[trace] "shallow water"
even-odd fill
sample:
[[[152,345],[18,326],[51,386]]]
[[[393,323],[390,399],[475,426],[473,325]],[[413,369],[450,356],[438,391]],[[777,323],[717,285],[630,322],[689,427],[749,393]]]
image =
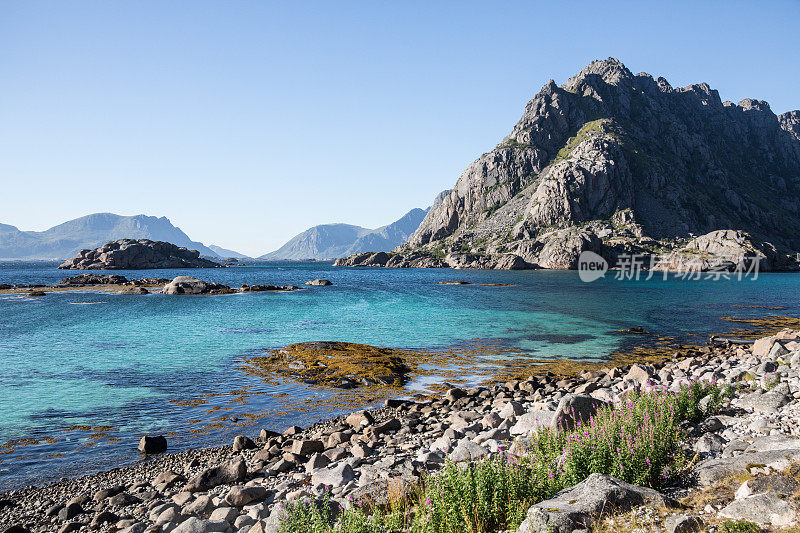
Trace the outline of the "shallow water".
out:
[[[656,278],[646,281],[604,279],[586,285],[574,272],[526,271],[456,271],[444,269],[370,269],[336,268],[320,263],[260,264],[225,269],[115,272],[130,277],[173,277],[182,273],[227,284],[301,284],[312,278],[328,278],[334,285],[284,293],[257,293],[217,296],[182,297],[159,295],[135,296],[85,292],[50,293],[39,299],[0,296],[0,446],[0,489],[85,472],[136,459],[135,445],[142,433],[170,433],[170,449],[229,442],[232,434],[307,424],[332,413],[308,406],[328,393],[295,383],[266,383],[241,371],[240,358],[297,341],[338,340],[401,348],[441,349],[477,340],[535,358],[602,359],[631,339],[616,330],[641,325],[651,332],[693,342],[703,342],[708,335],[732,329],[737,325],[719,319],[725,316],[759,317],[768,314],[799,316],[800,274],[761,274],[757,280],[695,281]],[[52,263],[0,262],[0,283],[54,283],[70,274]],[[453,279],[514,285],[497,287],[438,285]],[[742,305],[786,308],[772,311]],[[296,405],[296,400],[310,400],[305,409]],[[215,431],[201,433],[197,428],[210,425]],[[241,424],[256,424],[243,430]]]

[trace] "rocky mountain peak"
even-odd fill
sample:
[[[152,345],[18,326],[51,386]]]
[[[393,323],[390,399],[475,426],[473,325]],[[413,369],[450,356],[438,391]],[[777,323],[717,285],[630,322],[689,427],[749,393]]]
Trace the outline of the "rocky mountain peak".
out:
[[[505,139],[466,168],[450,193],[434,207],[408,242],[394,252],[413,255],[416,264],[484,267],[502,263],[520,265],[508,255],[519,257],[523,264],[557,267],[574,264],[574,257],[583,249],[602,251],[613,261],[617,254],[633,250],[660,250],[680,247],[694,237],[719,230],[735,230],[747,233],[755,241],[767,240],[782,250],[800,250],[800,155],[800,114],[789,113],[776,117],[766,102],[749,98],[736,105],[723,104],[718,92],[704,82],[674,89],[665,78],[642,74],[634,75],[618,59],[610,58],[589,64],[560,87],[551,80],[526,104],[523,115]],[[392,263],[402,265],[404,260],[395,258]]]
[[[585,67],[576,75],[568,79],[564,87],[567,91],[576,92],[577,88],[582,84],[594,85],[600,82],[610,85],[621,85],[626,82],[630,82],[634,77],[630,70],[620,61],[612,56],[604,60],[595,60]]]

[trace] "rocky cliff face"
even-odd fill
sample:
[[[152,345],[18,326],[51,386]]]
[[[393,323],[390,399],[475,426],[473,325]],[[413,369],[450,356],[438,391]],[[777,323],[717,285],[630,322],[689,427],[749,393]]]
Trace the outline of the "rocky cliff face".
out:
[[[561,87],[551,80],[526,106],[523,116],[500,144],[468,166],[451,191],[430,212],[406,244],[394,250],[395,262],[403,264],[403,258],[425,255],[456,267],[495,267],[506,265],[552,268],[574,268],[580,250],[597,250],[613,262],[620,253],[661,253],[684,246],[697,235],[728,229],[746,232],[754,242],[769,241],[778,251],[800,250],[800,112],[795,111],[776,116],[765,101],[746,99],[736,104],[722,101],[717,92],[704,83],[674,89],[664,78],[632,73],[619,61],[611,58],[593,62]]]
[[[94,250],[82,250],[76,257],[65,262],[58,267],[62,269],[107,270],[149,269],[198,268],[212,268],[222,266],[217,263],[200,257],[200,253],[196,250],[190,250],[170,243],[145,239],[122,239],[115,241],[111,241]]]

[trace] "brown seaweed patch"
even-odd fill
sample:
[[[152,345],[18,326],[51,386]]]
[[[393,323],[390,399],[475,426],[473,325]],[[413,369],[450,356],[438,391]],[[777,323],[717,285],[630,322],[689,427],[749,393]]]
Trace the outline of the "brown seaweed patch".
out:
[[[800,329],[800,318],[796,317],[782,316],[773,315],[765,317],[757,318],[737,317],[733,316],[721,317],[722,320],[750,327],[737,329],[730,331],[725,335],[747,339],[754,339],[773,334],[785,328]]]
[[[399,387],[406,383],[413,368],[407,358],[409,351],[377,347],[361,344],[332,341],[322,341],[292,344],[283,349],[271,351],[269,355],[260,357],[251,357],[244,360],[245,373],[262,377],[270,374],[297,379],[308,384],[322,384],[344,389],[378,385]]]

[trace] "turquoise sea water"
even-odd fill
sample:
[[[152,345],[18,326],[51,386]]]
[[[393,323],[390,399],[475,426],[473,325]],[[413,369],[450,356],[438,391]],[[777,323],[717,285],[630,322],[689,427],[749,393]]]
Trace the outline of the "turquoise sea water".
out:
[[[319,276],[333,281],[331,287],[313,287],[297,292],[184,297],[159,295],[135,296],[90,292],[50,293],[42,298],[0,297],[0,447],[0,489],[113,466],[116,462],[137,460],[135,445],[142,433],[171,433],[170,449],[229,442],[233,434],[307,424],[332,413],[285,408],[286,399],[317,399],[326,393],[295,383],[268,384],[241,371],[241,358],[298,341],[338,340],[401,348],[448,348],[478,339],[535,358],[564,357],[584,359],[603,358],[632,339],[616,330],[640,325],[652,332],[694,342],[736,327],[721,316],[759,317],[769,313],[800,316],[800,274],[762,274],[756,281],[693,281],[656,278],[646,281],[604,279],[586,285],[575,272],[525,271],[456,271],[444,269],[370,269],[336,268],[320,263],[260,264],[225,269],[116,272],[129,277],[167,277],[185,274],[234,286],[245,284],[301,284]],[[0,262],[0,283],[54,283],[68,275],[53,263]],[[471,282],[513,284],[509,287],[438,285],[454,278]],[[262,413],[256,425],[244,430],[234,425],[255,413]],[[203,434],[191,432],[201,423],[218,422],[219,430]],[[783,310],[740,306],[782,306]]]

